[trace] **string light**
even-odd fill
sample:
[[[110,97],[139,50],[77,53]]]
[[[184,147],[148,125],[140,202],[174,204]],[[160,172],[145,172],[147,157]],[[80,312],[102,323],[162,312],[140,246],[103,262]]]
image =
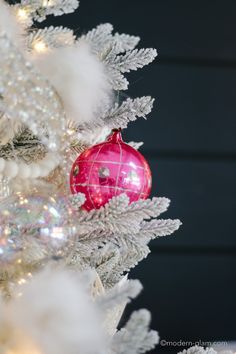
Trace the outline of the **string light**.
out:
[[[22,285],[26,283],[26,279],[23,278],[19,280],[18,283],[20,285]]]
[[[72,129],[68,129],[67,132],[68,135],[73,135],[75,132],[76,131]]]
[[[28,14],[26,10],[21,8],[21,9],[18,10],[17,15],[17,16],[20,21],[23,21],[28,20]]]
[[[45,42],[41,41],[37,41],[33,44],[33,48],[36,52],[41,53],[46,51],[47,50],[47,46],[46,46]]]

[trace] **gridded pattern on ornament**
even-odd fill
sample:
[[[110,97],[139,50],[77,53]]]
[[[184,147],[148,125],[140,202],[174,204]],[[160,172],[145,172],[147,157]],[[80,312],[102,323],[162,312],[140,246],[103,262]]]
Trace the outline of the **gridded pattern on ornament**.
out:
[[[73,166],[71,176],[71,188],[73,193],[81,192],[85,194],[87,199],[84,206],[88,210],[101,207],[113,197],[125,192],[129,197],[131,202],[141,199],[145,199],[149,196],[151,188],[151,172],[148,164],[144,157],[139,152],[115,137],[112,138],[108,141],[97,145],[87,150],[78,157]]]

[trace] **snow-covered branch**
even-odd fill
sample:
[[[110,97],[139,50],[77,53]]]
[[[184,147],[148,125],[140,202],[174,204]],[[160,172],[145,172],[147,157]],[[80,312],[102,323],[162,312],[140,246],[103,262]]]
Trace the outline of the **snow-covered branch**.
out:
[[[19,5],[15,5],[16,8],[19,8],[26,9],[28,13],[31,17],[34,20],[40,22],[44,21],[48,15],[60,16],[64,14],[68,14],[73,12],[77,9],[79,5],[79,1],[77,0],[22,0],[20,7]]]
[[[137,280],[128,280],[124,279],[126,280],[120,282],[113,287],[113,288],[109,290],[102,296],[98,298],[97,302],[102,310],[105,311],[110,310],[115,306],[129,303],[132,299],[136,298],[139,293],[141,292],[142,288],[142,287],[141,283]]]
[[[217,353],[214,349],[209,347],[210,348],[206,348],[199,346],[195,345],[197,346],[194,346],[186,350],[186,349],[181,352],[177,353],[180,354],[217,354]]]
[[[99,58],[104,59],[107,55],[107,54],[112,48],[116,47],[116,54],[122,53],[129,50],[133,50],[137,45],[140,39],[139,37],[135,36],[131,36],[126,34],[122,34],[116,33],[113,36],[113,27],[110,23],[106,23],[98,26],[90,31],[86,34],[81,37],[84,40],[90,44],[93,52],[97,54]]]
[[[157,332],[153,331],[149,331],[150,319],[150,313],[146,310],[140,310],[133,313],[126,326],[114,335],[112,344],[113,352],[117,354],[140,354],[149,351],[154,348],[159,341],[159,337]]]
[[[92,30],[85,35],[84,34],[81,38],[89,43],[93,51],[106,65],[109,78],[111,84],[115,90],[126,90],[128,86],[128,82],[123,74],[132,70],[136,70],[152,62],[157,55],[156,49],[134,49],[137,45],[140,39],[139,37],[116,33],[112,35],[113,26],[109,24],[103,24]]]
[[[103,119],[105,124],[109,126],[111,129],[119,127],[123,129],[127,127],[129,122],[134,121],[139,117],[146,119],[146,117],[151,111],[153,106],[154,100],[149,96],[144,96],[144,97],[133,99],[129,98],[120,105],[116,104],[110,111],[106,113],[106,115]]]
[[[132,70],[136,70],[143,67],[147,65],[153,61],[157,55],[157,51],[151,48],[149,49],[139,49],[141,50],[136,49],[129,51],[123,55],[117,55],[117,46],[114,46],[107,55],[104,59],[105,65],[106,63],[111,84],[115,90],[126,90],[128,86],[128,82],[123,74],[131,71]]]
[[[28,37],[27,40],[27,45],[30,51],[39,48],[39,52],[40,50],[40,45],[42,45],[49,48],[56,48],[65,46],[69,46],[73,45],[75,41],[75,37],[73,31],[67,28],[50,26],[45,28],[30,32]]]
[[[151,112],[153,107],[154,99],[149,96],[144,96],[139,98],[133,99],[129,98],[120,104],[120,106],[117,102],[114,106],[104,113],[104,115],[99,119],[91,124],[87,123],[80,127],[87,131],[96,128],[103,127],[104,125],[111,130],[118,127],[123,129],[127,128],[128,124],[136,119],[141,117],[145,119],[147,115]]]
[[[104,283],[105,287],[109,288],[118,282],[121,278],[124,272],[128,271],[149,254],[150,250],[148,246],[149,241],[155,238],[171,234],[178,229],[181,224],[180,220],[164,220],[154,219],[167,210],[170,202],[168,198],[157,198],[142,200],[129,204],[129,198],[124,194],[113,198],[103,207],[97,210],[93,210],[89,212],[81,211],[76,215],[76,219],[80,226],[77,245],[68,260],[69,264],[76,265],[84,261],[87,265],[96,269]]]
[[[141,49],[139,50],[137,49],[130,51],[123,55],[116,55],[117,53],[113,51],[111,51],[108,55],[105,60],[105,62],[108,66],[114,70],[118,70],[122,73],[126,73],[131,71],[132,70],[136,70],[143,67],[147,65],[153,61],[157,55],[157,51],[155,49],[149,48],[151,49]]]

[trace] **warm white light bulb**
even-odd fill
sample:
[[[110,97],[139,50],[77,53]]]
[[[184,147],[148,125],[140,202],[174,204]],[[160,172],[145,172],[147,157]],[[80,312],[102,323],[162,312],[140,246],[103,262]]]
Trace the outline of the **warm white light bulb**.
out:
[[[19,20],[23,21],[28,19],[28,15],[26,10],[24,9],[19,9],[17,13],[17,15],[19,19]]]
[[[41,41],[37,41],[33,44],[33,48],[36,52],[41,53],[46,51],[47,50],[47,46],[46,46],[45,42]]]

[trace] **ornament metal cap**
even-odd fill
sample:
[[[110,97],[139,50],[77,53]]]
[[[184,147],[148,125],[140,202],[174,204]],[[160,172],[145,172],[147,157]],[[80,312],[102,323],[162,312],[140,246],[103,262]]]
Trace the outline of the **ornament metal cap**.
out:
[[[115,143],[122,142],[123,142],[121,131],[121,128],[117,128],[119,129],[113,129],[111,134],[109,136],[107,140],[107,141]]]

